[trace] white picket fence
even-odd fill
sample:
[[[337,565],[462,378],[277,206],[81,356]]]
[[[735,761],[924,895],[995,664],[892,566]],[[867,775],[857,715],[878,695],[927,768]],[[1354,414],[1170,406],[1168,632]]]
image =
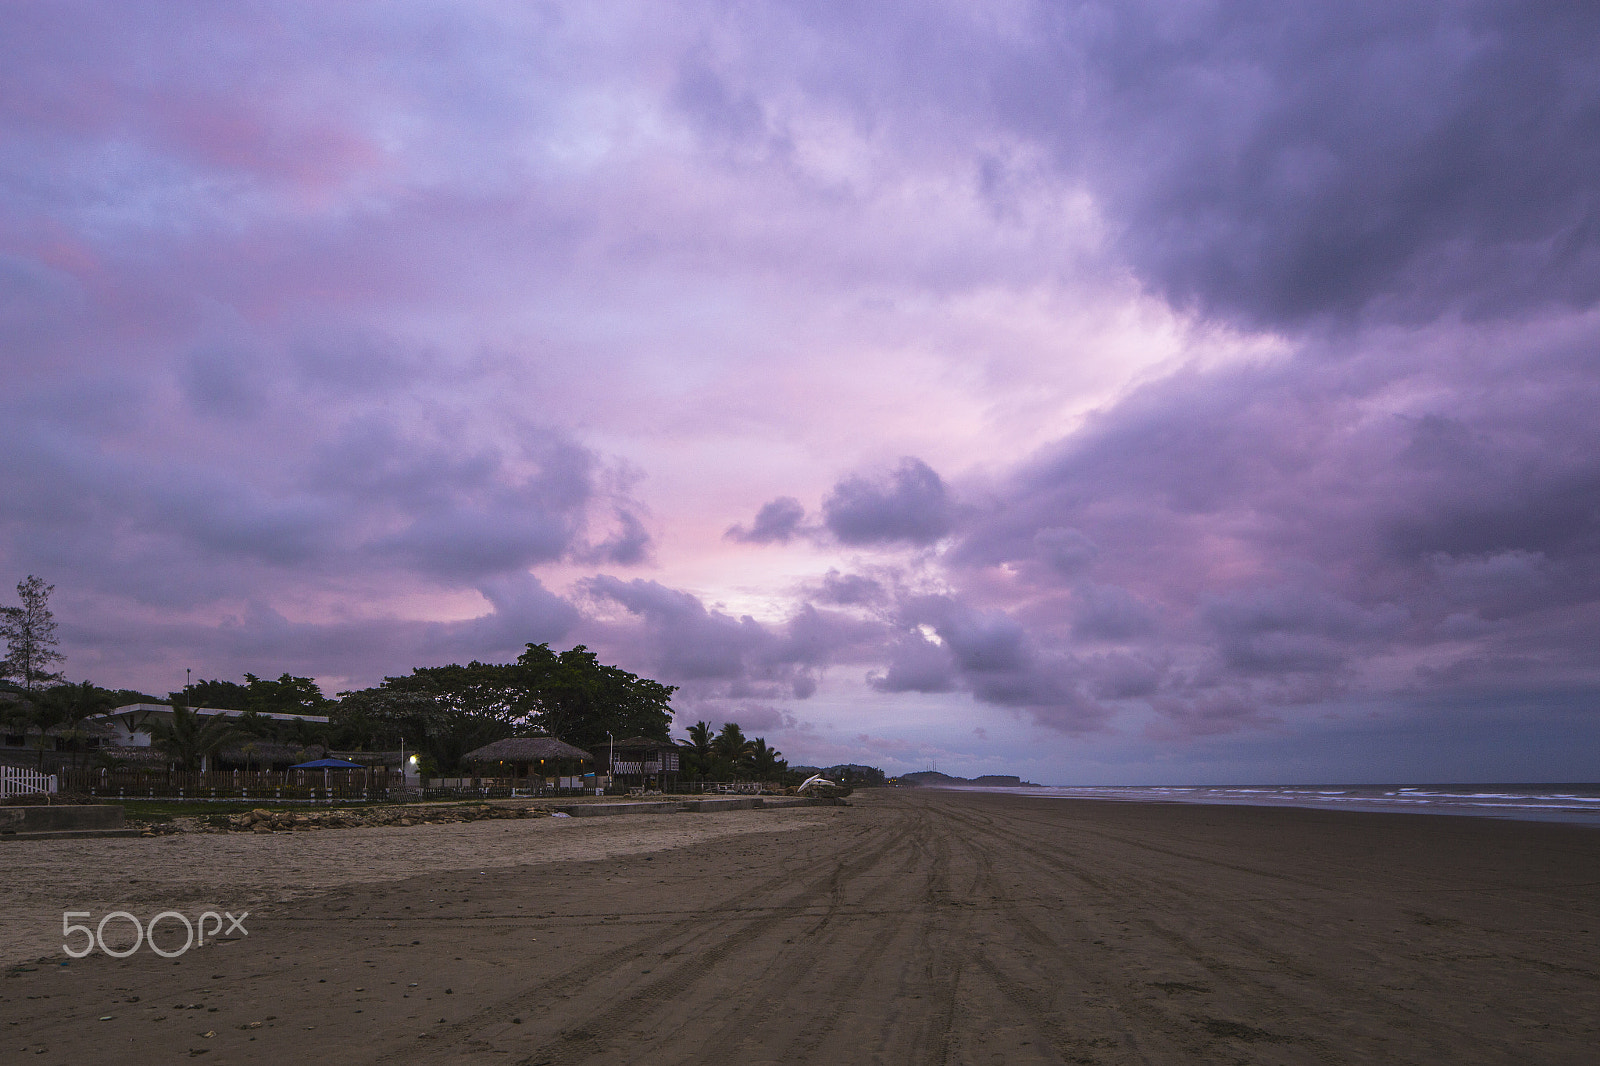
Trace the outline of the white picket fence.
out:
[[[52,794],[57,791],[57,779],[56,775],[10,766],[0,765],[0,798],[21,795],[45,793]]]

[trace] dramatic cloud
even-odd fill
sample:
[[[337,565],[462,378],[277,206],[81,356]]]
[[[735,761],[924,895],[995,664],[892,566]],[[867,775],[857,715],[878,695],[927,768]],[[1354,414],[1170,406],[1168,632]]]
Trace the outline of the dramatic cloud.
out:
[[[1080,113],[1119,160],[1092,178],[1122,223],[1121,243],[1139,269],[1174,300],[1275,325],[1365,312],[1417,322],[1449,310],[1477,316],[1551,305],[1588,306],[1600,292],[1600,234],[1593,225],[1594,178],[1600,157],[1594,126],[1595,54],[1589,44],[1600,31],[1600,13],[1585,5],[1467,2],[1440,4],[1248,4],[1211,7],[1140,4],[1111,7],[1081,57],[1090,90]],[[1004,110],[1039,131],[1073,129],[1051,112],[1065,94],[1036,93]],[[1044,52],[1069,49],[1077,25],[1062,19]],[[1069,165],[1083,166],[1082,148],[1045,131]]]
[[[1600,124],[1600,12],[1582,4],[1105,2],[849,6],[772,0],[593,7],[412,0],[381,5],[58,4],[8,12],[0,56],[0,570],[54,582],[71,675],[166,691],[187,665],[206,675],[311,673],[340,688],[436,661],[513,656],[527,641],[582,641],[623,666],[682,686],[679,715],[769,729],[795,760],[1020,772],[1045,780],[1377,774],[1363,744],[1400,752],[1383,771],[1527,776],[1522,751],[1552,753],[1549,775],[1577,777],[1600,734]]]
[[[720,610],[709,609],[694,595],[643,579],[626,581],[603,575],[584,581],[584,588],[593,598],[618,604],[643,622],[642,630],[613,637],[636,647],[631,650],[648,660],[649,667],[665,680],[694,688],[691,697],[774,698],[780,694],[803,700],[816,692],[818,672],[853,645],[873,639],[876,626],[805,604],[781,625],[765,626],[748,615],[736,618]]]
[[[761,544],[786,542],[797,534],[805,514],[804,506],[793,497],[780,497],[762,505],[748,531],[741,524],[730,527],[724,535],[729,539],[747,543]]]
[[[839,482],[822,503],[826,526],[841,542],[851,545],[881,544],[900,541],[915,545],[930,544],[950,532],[952,521],[951,505],[945,484],[934,470],[918,459],[906,457],[883,479],[856,475]]]

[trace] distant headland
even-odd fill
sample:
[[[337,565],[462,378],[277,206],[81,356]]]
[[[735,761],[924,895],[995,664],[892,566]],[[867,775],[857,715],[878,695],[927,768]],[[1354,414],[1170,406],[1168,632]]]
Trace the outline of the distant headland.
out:
[[[938,787],[946,786],[1023,787],[1044,787],[1036,783],[1023,781],[1016,775],[984,775],[970,779],[949,775],[933,770],[929,770],[900,775],[897,782],[904,786]]]

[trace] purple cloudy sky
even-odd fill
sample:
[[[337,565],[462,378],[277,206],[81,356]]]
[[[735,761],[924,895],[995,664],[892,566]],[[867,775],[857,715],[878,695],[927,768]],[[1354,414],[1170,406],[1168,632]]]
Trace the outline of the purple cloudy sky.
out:
[[[196,677],[308,673],[336,692],[423,664],[512,658],[527,641],[591,645],[608,661],[679,685],[679,722],[736,720],[798,761],[1021,774],[1047,783],[1595,779],[1600,719],[1600,7],[1588,2],[886,3],[212,3],[52,0],[0,8],[0,576],[52,580],[70,678],[164,692]]]

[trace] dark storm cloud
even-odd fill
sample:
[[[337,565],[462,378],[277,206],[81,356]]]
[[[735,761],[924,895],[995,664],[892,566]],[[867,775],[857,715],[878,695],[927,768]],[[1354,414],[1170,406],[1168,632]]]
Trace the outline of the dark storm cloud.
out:
[[[1600,292],[1600,236],[1594,197],[1600,165],[1599,9],[1584,3],[1363,3],[1334,5],[1262,2],[1216,6],[1124,5],[1101,7],[1098,38],[1086,47],[1087,115],[1103,145],[1121,158],[1095,181],[1119,223],[1121,245],[1145,277],[1176,302],[1276,324],[1365,311],[1417,321],[1454,307],[1475,316],[1548,304],[1589,305]],[[1009,78],[1000,105],[1050,138],[1052,97]],[[1080,21],[1062,18],[1054,46],[1067,48]],[[1059,141],[1061,152],[1075,157],[1078,147]]]
[[[252,416],[262,405],[264,391],[269,387],[268,380],[260,371],[261,357],[232,347],[213,346],[191,354],[183,376],[183,387],[190,406],[196,413],[238,421]]]
[[[888,670],[868,675],[870,684],[881,691],[937,692],[960,688],[980,701],[1029,713],[1038,723],[1069,733],[1091,731],[1104,725],[1110,711],[1086,695],[1082,682],[1082,670],[1076,658],[1057,647],[1043,646],[1020,620],[1001,610],[976,608],[951,595],[909,596],[899,606],[903,619],[912,626],[890,647]],[[927,638],[931,629],[938,642]]]
[[[1277,587],[1236,592],[1209,599],[1202,606],[1202,616],[1218,635],[1220,649],[1228,666],[1239,671],[1292,672],[1329,670],[1342,665],[1345,657],[1364,643],[1371,644],[1396,633],[1409,618],[1405,609],[1388,603],[1365,608],[1324,591],[1290,587]]]
[[[1180,306],[1274,327],[1364,314],[1415,323],[1452,308],[1477,317],[1543,306],[1588,306],[1600,293],[1600,228],[1594,198],[1599,167],[1600,10],[1590,3],[1483,0],[1317,3],[1306,0],[1203,4],[1137,2],[1023,3],[985,22],[970,10],[788,4],[787,17],[809,28],[818,47],[793,54],[819,57],[792,76],[873,128],[897,128],[907,143],[926,147],[937,111],[947,131],[970,131],[964,162],[975,184],[1000,212],[1038,182],[994,148],[1003,133],[1047,152],[1059,174],[1092,190],[1104,215],[1111,249],[1153,289]],[[707,121],[728,113],[725,92],[690,100]],[[772,42],[765,59],[780,71],[797,65]]]
[[[728,710],[725,718],[717,720],[718,726],[724,721],[737,722],[748,737],[754,738],[765,732],[795,729],[799,723],[795,716],[781,708],[767,704],[744,704]]]
[[[1078,530],[1067,528],[1048,528],[1037,531],[1032,538],[1040,560],[1065,576],[1073,576],[1089,568],[1098,554],[1098,547]]]
[[[330,426],[303,427],[297,412],[264,401],[219,424],[206,425],[168,414],[155,394],[137,387],[108,391],[91,382],[79,388],[27,390],[0,405],[0,443],[9,461],[0,468],[0,489],[11,502],[0,517],[0,529],[14,553],[70,566],[106,591],[150,604],[192,605],[259,597],[260,585],[289,572],[357,582],[385,573],[478,586],[566,556],[595,556],[625,566],[643,559],[650,538],[625,501],[603,486],[605,463],[561,434],[520,424],[508,435],[486,439],[464,429],[458,412],[442,401],[404,419],[370,413]],[[593,547],[587,539],[607,506],[615,506],[615,530]]]
[[[913,632],[896,641],[888,650],[886,668],[878,672],[868,672],[868,682],[876,690],[889,693],[912,692],[930,693],[951,691],[956,687],[954,665],[946,648],[927,639],[919,632]]]
[[[1121,700],[1152,697],[1159,692],[1164,673],[1163,666],[1141,655],[1115,652],[1087,657],[1084,663],[1084,673],[1088,686],[1094,697],[1104,700]]]
[[[1074,647],[1094,697],[1136,700],[1166,720],[1163,736],[1198,736],[1261,724],[1280,711],[1382,686],[1398,691],[1471,694],[1546,672],[1588,677],[1600,693],[1600,659],[1578,632],[1600,622],[1600,425],[1590,414],[1600,403],[1593,353],[1600,348],[1600,320],[1389,333],[1381,345],[1316,348],[1279,363],[1182,374],[1139,391],[1018,469],[986,513],[965,525],[948,560],[973,574],[964,594],[980,602],[993,595],[986,575],[1003,564],[1032,595],[1000,601],[1035,647]],[[1069,584],[1039,557],[1060,545],[1062,528],[1102,546],[1092,562],[1097,581]],[[1119,679],[1081,652],[1099,641],[1118,644]],[[1015,630],[995,625],[990,656],[1027,646]]]
[[[639,565],[647,560],[652,539],[642,520],[631,511],[621,510],[616,513],[617,530],[596,545],[590,556],[603,563],[626,566]]]
[[[508,661],[523,651],[526,644],[562,641],[580,620],[577,610],[530,575],[514,575],[486,582],[480,590],[493,609],[481,616],[455,622],[417,621],[383,617],[331,622],[294,622],[266,603],[255,599],[219,624],[170,620],[131,619],[116,615],[81,614],[70,623],[68,637],[85,650],[73,656],[73,674],[100,677],[148,677],[151,658],[172,662],[199,661],[218,676],[239,677],[248,672],[267,677],[283,673],[345,679],[353,688],[373,683],[385,673],[402,673],[415,666],[472,660]],[[163,681],[175,689],[182,682],[181,667],[174,680]]]
[[[1072,631],[1075,638],[1086,641],[1122,641],[1147,635],[1156,628],[1156,620],[1152,611],[1128,590],[1114,586],[1085,583],[1075,589]]]
[[[379,674],[429,662],[510,656],[529,640],[585,639],[625,665],[695,689],[684,695],[767,708],[840,678],[947,710],[959,694],[1068,734],[1115,728],[1169,745],[1269,728],[1300,736],[1345,707],[1421,707],[1412,741],[1461,721],[1510,745],[1524,721],[1539,743],[1600,705],[1600,223],[1600,7],[1502,2],[852,4],[758,2],[605,9],[462,4],[285,6],[283,19],[216,5],[38,5],[0,37],[0,563],[80,591],[73,662],[112,682],[203,654],[223,672]],[[746,501],[711,520],[735,542],[810,548],[827,558],[735,593],[597,576],[570,602],[527,573],[653,562],[652,529],[707,573],[704,499]],[[864,455],[927,455],[844,477],[808,511],[759,467],[786,448],[834,471]],[[665,485],[728,478],[645,508],[595,441],[608,441]],[[1040,439],[1040,424],[972,431],[1007,418],[1027,408],[1062,412],[1061,438],[1026,457],[1000,441]],[[1094,411],[1051,361],[1109,362]],[[1080,344],[1073,320],[1087,311],[1157,325]],[[759,621],[713,604],[736,593],[782,621]],[[935,460],[925,441],[948,421],[963,434]],[[724,474],[706,456],[759,436]],[[911,365],[932,390],[884,384]],[[1160,364],[1127,354],[1148,341]]]
[[[877,579],[861,574],[845,574],[831,568],[824,576],[820,588],[816,590],[816,598],[824,602],[842,606],[864,606],[879,602],[885,597],[885,589]]]
[[[851,545],[883,544],[897,542],[926,546],[950,532],[953,520],[952,505],[944,482],[932,468],[917,458],[905,457],[885,476],[854,475],[839,482],[822,504],[826,527],[840,542]]]
[[[769,501],[760,508],[748,529],[741,525],[733,525],[724,533],[727,539],[754,544],[785,543],[797,535],[805,515],[804,506],[794,497],[783,496]]]
[[[868,684],[881,692],[961,692],[1068,732],[1103,728],[1117,713],[1144,714],[1151,737],[1177,740],[1263,727],[1342,699],[1454,692],[1468,699],[1500,685],[1532,685],[1542,671],[1584,678],[1600,693],[1600,661],[1585,627],[1600,624],[1600,404],[1600,319],[1592,315],[1466,326],[1450,323],[1307,341],[1275,359],[1184,370],[1140,388],[1088,418],[1081,429],[1019,464],[968,501],[945,489],[940,503],[955,536],[921,576],[885,568],[876,599],[854,598],[832,574],[811,595],[890,620],[897,636],[862,646]],[[845,498],[894,499],[892,481]],[[885,539],[870,546],[896,559],[906,542]],[[931,596],[914,591],[925,579],[943,582],[947,591]]]
[[[502,454],[496,449],[475,451],[468,468],[455,463],[457,470],[473,469],[477,476],[427,480],[419,487],[432,503],[420,508],[409,495],[402,502],[404,526],[373,545],[379,552],[391,552],[415,570],[447,577],[467,578],[522,569],[558,559],[575,546],[594,492],[595,455],[561,438],[543,433],[524,437],[517,452]],[[627,555],[629,530],[615,545]]]
[[[582,582],[591,597],[619,604],[642,622],[642,627],[621,629],[612,637],[645,660],[665,679],[677,683],[701,683],[698,692],[737,696],[757,694],[765,686],[769,691],[805,699],[815,691],[817,671],[858,646],[873,643],[879,627],[855,618],[802,604],[783,625],[767,626],[747,615],[736,617],[706,605],[695,595],[643,579],[627,581],[603,574]]]

